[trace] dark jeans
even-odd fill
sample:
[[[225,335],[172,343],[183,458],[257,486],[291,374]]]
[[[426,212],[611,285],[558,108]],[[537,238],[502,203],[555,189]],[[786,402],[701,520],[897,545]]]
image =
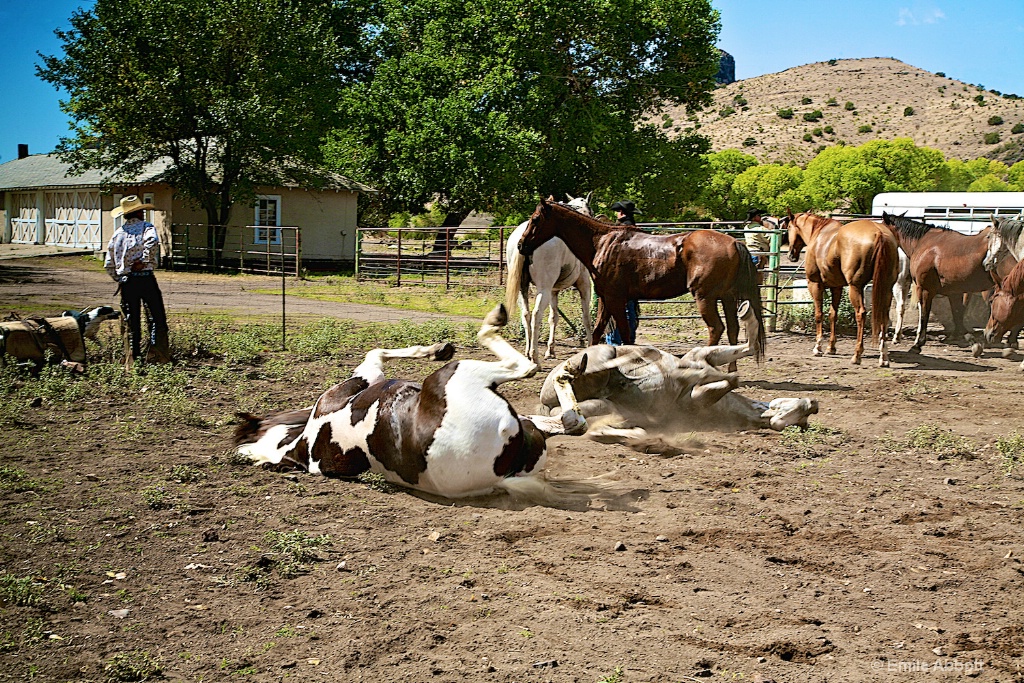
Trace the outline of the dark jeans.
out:
[[[635,344],[635,337],[639,322],[639,306],[637,300],[628,300],[626,306],[626,314],[627,322],[633,334]],[[605,334],[605,343],[611,345],[622,345],[624,339],[616,326]],[[609,324],[614,325],[611,321]]]
[[[154,275],[129,275],[127,281],[121,285],[121,308],[129,327],[129,335],[133,360],[137,359],[141,352],[141,305],[144,303],[149,313],[149,334],[150,347],[169,356],[168,327],[162,295]]]

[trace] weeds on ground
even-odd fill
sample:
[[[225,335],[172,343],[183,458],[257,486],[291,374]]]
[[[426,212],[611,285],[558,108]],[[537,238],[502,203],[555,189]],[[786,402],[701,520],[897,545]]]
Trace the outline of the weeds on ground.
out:
[[[897,439],[888,434],[880,439],[882,447],[889,451],[900,451],[917,450],[932,453],[940,460],[957,458],[966,459],[972,459],[976,457],[976,446],[972,441],[949,430],[935,425],[924,424],[909,430],[903,439]]]
[[[795,425],[785,428],[780,434],[783,444],[796,453],[806,457],[818,457],[838,447],[844,438],[844,432],[840,429],[828,426],[818,422],[810,423],[805,430]]]
[[[367,471],[359,474],[357,479],[369,489],[385,493],[393,493],[399,490],[396,486],[387,481],[383,475],[373,472]]]
[[[19,468],[6,465],[0,465],[0,492],[6,492],[15,493],[31,491],[42,493],[48,490],[49,484],[43,480],[29,477],[25,471]]]
[[[158,659],[150,655],[147,651],[137,650],[118,653],[104,665],[105,683],[113,683],[147,681],[162,675],[162,667]]]
[[[996,442],[996,447],[1002,459],[1001,466],[1006,476],[1010,476],[1016,473],[1019,477],[1020,471],[1018,468],[1024,464],[1024,435],[1016,432],[1006,437],[999,437]]]
[[[0,574],[0,604],[9,605],[26,606],[31,607],[40,604],[42,593],[42,586],[30,577],[19,578],[11,574],[5,572]]]
[[[304,532],[296,530],[289,532],[269,531],[265,538],[272,551],[278,555],[275,563],[279,573],[284,578],[293,578],[308,570],[306,563],[320,560],[315,549],[334,545],[328,534],[311,537]]]
[[[171,467],[170,479],[181,483],[194,483],[206,478],[206,474],[198,468],[187,465],[178,464]]]

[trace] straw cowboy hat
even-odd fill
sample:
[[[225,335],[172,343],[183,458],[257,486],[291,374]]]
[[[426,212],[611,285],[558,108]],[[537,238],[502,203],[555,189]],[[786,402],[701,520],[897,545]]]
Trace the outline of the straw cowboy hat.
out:
[[[120,205],[114,208],[111,212],[112,217],[117,217],[126,214],[130,214],[136,211],[146,209],[155,209],[155,205],[141,202],[137,195],[130,195],[120,199]]]

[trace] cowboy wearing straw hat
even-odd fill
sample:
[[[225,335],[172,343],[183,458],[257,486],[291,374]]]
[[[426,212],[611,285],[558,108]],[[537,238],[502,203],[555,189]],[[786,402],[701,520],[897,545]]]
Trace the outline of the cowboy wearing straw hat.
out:
[[[137,195],[130,195],[120,199],[120,205],[111,211],[112,218],[124,217],[122,225],[116,230],[109,243],[105,260],[105,267],[109,275],[117,282],[121,298],[121,308],[129,327],[130,354],[126,360],[126,367],[130,367],[141,354],[141,305],[145,305],[149,313],[150,323],[150,347],[146,359],[161,362],[170,362],[167,321],[163,299],[154,273],[159,261],[159,239],[155,226],[144,219],[146,209],[156,208],[151,204],[142,203]]]

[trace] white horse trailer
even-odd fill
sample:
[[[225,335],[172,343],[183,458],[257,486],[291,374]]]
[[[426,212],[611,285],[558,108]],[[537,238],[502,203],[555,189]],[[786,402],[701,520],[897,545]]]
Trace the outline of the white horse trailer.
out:
[[[992,216],[1015,216],[1024,212],[1024,192],[893,192],[877,194],[873,200],[872,215],[881,216],[882,212],[901,214],[906,212],[907,217],[950,228],[969,235],[977,234],[990,225]]]
[[[992,216],[1015,216],[1024,211],[1024,193],[882,193],[875,196],[871,206],[871,215],[881,216],[883,211],[890,213],[906,213],[907,218],[914,218],[969,234],[976,234],[990,225]]]

